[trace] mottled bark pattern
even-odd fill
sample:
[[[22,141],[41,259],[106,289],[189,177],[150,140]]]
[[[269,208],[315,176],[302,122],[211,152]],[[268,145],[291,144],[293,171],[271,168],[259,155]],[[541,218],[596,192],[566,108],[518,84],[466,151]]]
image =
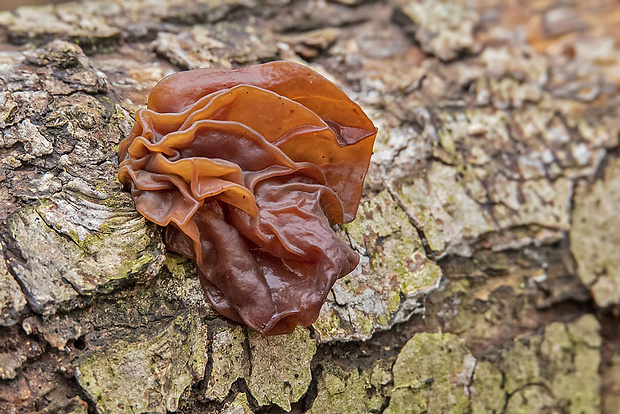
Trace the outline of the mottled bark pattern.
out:
[[[506,413],[533,412],[617,414],[620,410],[620,275],[618,271],[620,180],[618,145],[620,130],[620,4],[615,0],[589,2],[542,0],[536,2],[400,0],[377,1],[216,0],[101,0],[0,12],[0,242],[4,259],[0,263],[0,412],[84,413],[331,412],[334,406],[344,413]],[[116,178],[118,144],[131,130],[134,112],[145,106],[149,90],[168,73],[202,67],[233,68],[278,59],[304,62],[342,87],[366,111],[380,130],[356,220],[337,229],[338,236],[361,256],[359,267],[334,285],[316,323],[285,336],[263,337],[219,316],[206,304],[193,263],[164,250],[159,229],[143,220]]]

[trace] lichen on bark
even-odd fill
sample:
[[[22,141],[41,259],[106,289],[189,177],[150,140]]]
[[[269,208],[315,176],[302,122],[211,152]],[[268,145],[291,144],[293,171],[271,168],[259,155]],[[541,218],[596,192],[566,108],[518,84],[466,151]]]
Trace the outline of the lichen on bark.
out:
[[[620,111],[620,36],[614,25],[620,10],[615,0],[591,3],[548,0],[536,5],[495,1],[474,3],[457,0],[320,1],[174,0],[88,0],[0,13],[0,241],[4,259],[0,265],[0,412],[280,412],[323,412],[336,405],[344,412],[523,412],[620,412],[620,338],[616,328],[620,311],[620,284],[616,270]],[[316,323],[289,336],[265,338],[220,317],[206,302],[192,262],[165,251],[157,228],[143,220],[117,180],[117,143],[129,133],[135,111],[144,106],[150,90],[164,75],[195,67],[231,68],[283,58],[309,65],[341,86],[371,117],[380,130],[356,221],[335,230],[362,258],[357,270],[336,283]]]

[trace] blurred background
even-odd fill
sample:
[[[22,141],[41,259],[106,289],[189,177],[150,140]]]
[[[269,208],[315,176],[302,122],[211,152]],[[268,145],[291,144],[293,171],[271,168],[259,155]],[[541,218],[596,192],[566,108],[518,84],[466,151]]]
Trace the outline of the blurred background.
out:
[[[69,0],[3,0],[0,4],[0,11],[5,11],[12,10],[18,7],[23,6],[33,6],[49,4],[56,4],[68,1]]]

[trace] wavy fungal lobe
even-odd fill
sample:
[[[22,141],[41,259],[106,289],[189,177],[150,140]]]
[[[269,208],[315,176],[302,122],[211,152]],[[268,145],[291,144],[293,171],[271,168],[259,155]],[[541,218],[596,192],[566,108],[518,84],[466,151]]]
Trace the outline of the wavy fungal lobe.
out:
[[[308,326],[315,321],[330,289],[337,279],[351,272],[360,258],[332,231],[332,225],[353,220],[359,203],[377,129],[362,110],[331,82],[306,67],[288,62],[273,62],[234,70],[202,69],[178,73],[165,78],[150,92],[147,107],[136,112],[136,122],[129,136],[121,143],[119,151],[119,179],[131,192],[139,212],[154,223],[164,227],[164,240],[168,248],[196,261],[205,296],[221,314],[235,321],[243,322],[262,334],[290,333],[297,325]]]

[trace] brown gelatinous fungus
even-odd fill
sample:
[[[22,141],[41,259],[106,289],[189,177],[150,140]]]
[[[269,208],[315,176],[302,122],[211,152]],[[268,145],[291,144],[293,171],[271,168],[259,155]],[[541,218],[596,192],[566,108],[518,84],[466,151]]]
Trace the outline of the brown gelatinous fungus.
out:
[[[245,323],[262,334],[290,333],[297,325],[308,326],[315,321],[330,289],[336,280],[352,271],[358,263],[358,255],[337,237],[330,226],[354,220],[377,129],[362,110],[331,82],[306,67],[291,62],[273,62],[234,70],[201,69],[174,74],[162,80],[149,95],[147,109],[138,110],[132,133],[121,143],[119,179],[131,192],[140,213],[165,229],[164,239],[168,248],[196,261],[205,295],[220,313],[233,320]]]

